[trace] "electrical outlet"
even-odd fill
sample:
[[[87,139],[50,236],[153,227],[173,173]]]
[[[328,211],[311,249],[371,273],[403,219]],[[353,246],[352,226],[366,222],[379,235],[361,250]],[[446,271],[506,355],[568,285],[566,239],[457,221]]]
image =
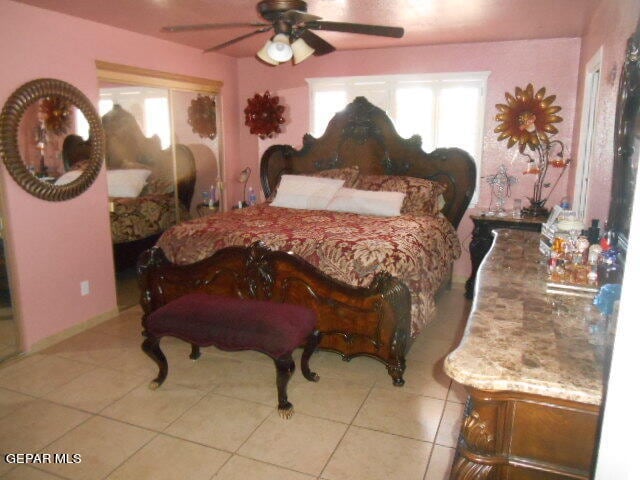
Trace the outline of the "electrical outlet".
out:
[[[90,288],[89,281],[87,280],[80,282],[80,290],[81,296],[85,296],[89,294],[90,292]]]

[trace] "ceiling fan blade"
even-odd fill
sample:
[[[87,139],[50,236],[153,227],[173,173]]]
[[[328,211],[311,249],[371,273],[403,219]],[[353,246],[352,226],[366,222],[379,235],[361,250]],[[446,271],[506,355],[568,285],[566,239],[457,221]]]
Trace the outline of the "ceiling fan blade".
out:
[[[339,32],[360,34],[381,36],[397,38],[401,38],[404,34],[404,29],[401,27],[395,27],[374,25],[351,23],[324,21],[315,21],[306,23],[306,27],[315,30],[334,31]]]
[[[161,31],[169,33],[173,33],[189,31],[194,31],[216,29],[244,27],[260,27],[270,25],[265,23],[210,23],[206,24],[182,25],[166,26],[161,28]]]
[[[282,18],[289,23],[293,25],[314,21],[321,20],[321,17],[297,10],[289,10],[283,13]]]
[[[220,44],[210,48],[203,50],[203,53],[206,53],[219,50],[228,46],[234,44],[252,36],[263,33],[272,29],[271,25],[267,26],[269,27],[262,28],[254,31],[247,34],[242,35]]]
[[[335,47],[314,33],[306,29],[299,35],[309,46],[315,50],[314,55],[319,56],[327,54],[332,52],[336,50]]]

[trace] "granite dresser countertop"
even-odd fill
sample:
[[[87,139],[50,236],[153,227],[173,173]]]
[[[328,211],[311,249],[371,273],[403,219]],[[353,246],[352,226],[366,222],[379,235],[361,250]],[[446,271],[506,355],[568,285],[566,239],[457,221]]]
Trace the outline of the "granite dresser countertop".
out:
[[[545,293],[546,267],[540,262],[541,258],[538,248],[540,236],[537,232],[497,229],[496,241],[479,269],[473,305],[461,343],[445,360],[445,371],[451,378],[464,385],[483,390],[522,392],[596,405],[601,404],[603,383],[603,361],[602,348],[589,343],[590,336],[585,320],[585,311],[591,303],[590,299]]]

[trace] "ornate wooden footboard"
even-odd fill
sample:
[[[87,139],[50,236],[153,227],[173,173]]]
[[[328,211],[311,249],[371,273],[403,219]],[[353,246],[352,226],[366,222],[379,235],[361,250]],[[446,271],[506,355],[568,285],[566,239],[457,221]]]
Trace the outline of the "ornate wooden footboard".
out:
[[[226,248],[199,262],[184,266],[171,264],[157,246],[147,251],[139,258],[138,276],[142,293],[141,302],[146,315],[165,304],[188,293],[205,293],[289,303],[310,307],[317,312],[322,340],[320,347],[340,353],[347,360],[355,356],[366,355],[383,361],[396,386],[404,385],[405,356],[410,340],[410,294],[406,284],[386,273],[379,273],[368,288],[354,287],[332,279],[297,256],[289,253],[269,250],[259,241],[247,248],[237,247]]]

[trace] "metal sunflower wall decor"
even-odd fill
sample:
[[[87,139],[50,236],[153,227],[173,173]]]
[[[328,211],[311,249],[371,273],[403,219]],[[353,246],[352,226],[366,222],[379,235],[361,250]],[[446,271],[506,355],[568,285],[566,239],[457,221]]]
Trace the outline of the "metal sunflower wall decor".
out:
[[[244,110],[245,116],[245,125],[250,128],[250,133],[258,135],[261,139],[272,138],[274,134],[281,133],[280,125],[284,123],[285,120],[283,115],[285,107],[279,104],[279,97],[270,95],[269,91],[266,91],[263,96],[257,93],[251,98],[247,99],[247,106]]]
[[[193,99],[188,110],[188,122],[191,127],[193,132],[204,138],[208,138],[212,140],[216,137],[217,133],[216,116],[216,108],[215,99],[211,96],[198,95],[197,98]]]
[[[493,131],[499,133],[498,141],[507,140],[507,149],[517,145],[520,153],[528,159],[527,167],[523,173],[537,175],[532,197],[528,197],[530,206],[524,210],[526,214],[533,216],[540,216],[548,214],[545,204],[558,183],[570,161],[564,154],[565,147],[562,141],[552,138],[559,130],[552,124],[562,122],[563,118],[555,114],[561,110],[561,107],[552,105],[556,98],[555,95],[546,96],[546,88],[542,88],[534,93],[534,87],[529,83],[525,89],[516,86],[515,95],[505,92],[506,104],[496,104],[498,113],[495,118],[500,123]],[[549,166],[563,169],[553,184],[544,182]],[[534,154],[525,153],[527,146]],[[544,197],[543,189],[550,189]]]
[[[56,135],[65,135],[71,126],[72,108],[71,102],[59,96],[47,96],[40,101],[39,109],[43,119],[44,126],[47,131]]]

